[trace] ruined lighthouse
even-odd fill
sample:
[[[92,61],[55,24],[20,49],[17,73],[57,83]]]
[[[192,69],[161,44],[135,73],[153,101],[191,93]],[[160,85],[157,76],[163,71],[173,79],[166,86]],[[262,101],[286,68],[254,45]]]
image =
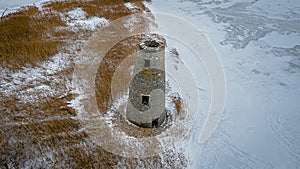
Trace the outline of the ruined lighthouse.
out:
[[[165,39],[157,35],[152,35],[142,40],[139,44],[139,48],[134,69],[133,77],[130,84],[129,93],[129,97],[127,105],[126,114],[126,118],[131,122],[138,126],[148,128],[153,127],[157,127],[162,124],[165,119],[165,53]]]

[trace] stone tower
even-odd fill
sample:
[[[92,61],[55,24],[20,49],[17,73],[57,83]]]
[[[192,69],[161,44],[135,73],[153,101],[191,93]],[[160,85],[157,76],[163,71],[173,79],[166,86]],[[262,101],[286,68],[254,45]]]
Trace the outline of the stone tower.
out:
[[[140,43],[135,65],[133,78],[130,84],[129,94],[129,98],[126,111],[126,118],[130,121],[136,125],[143,127],[157,127],[162,124],[165,118],[165,39],[156,35],[152,35],[145,39]]]

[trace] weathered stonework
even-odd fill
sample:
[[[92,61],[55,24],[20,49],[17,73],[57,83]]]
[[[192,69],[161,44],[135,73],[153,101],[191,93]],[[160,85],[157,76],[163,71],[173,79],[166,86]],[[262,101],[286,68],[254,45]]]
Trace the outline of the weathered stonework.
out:
[[[139,49],[134,70],[134,75],[132,80],[130,84],[129,97],[126,112],[126,116],[128,120],[137,125],[143,127],[156,127],[162,124],[165,118],[165,39],[161,38],[156,35],[152,35],[152,36],[142,41],[139,45]]]

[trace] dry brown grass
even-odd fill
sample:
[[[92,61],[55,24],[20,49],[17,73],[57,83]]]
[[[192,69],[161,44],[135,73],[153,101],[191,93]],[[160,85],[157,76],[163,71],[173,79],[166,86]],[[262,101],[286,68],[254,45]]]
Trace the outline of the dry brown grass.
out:
[[[146,9],[141,0],[92,0],[88,1],[80,0],[67,0],[69,1],[59,2],[52,2],[44,5],[44,7],[59,12],[66,12],[76,8],[81,8],[87,13],[87,17],[97,16],[100,17],[105,17],[106,19],[113,20],[132,13],[132,12],[128,10],[124,4],[124,2],[131,2],[135,4],[139,7],[137,11],[136,12],[142,11]]]
[[[31,64],[44,60],[58,52],[58,48],[61,43],[59,41],[51,40],[46,35],[57,26],[63,26],[66,24],[58,16],[49,13],[48,16],[42,15],[37,7],[27,7],[22,9],[15,13],[7,15],[3,19],[0,23],[0,63],[5,64],[11,64],[15,66],[22,66],[28,63]]]
[[[36,168],[111,168],[119,164],[119,168],[136,168],[142,165],[146,168],[151,165],[157,168],[163,168],[161,156],[150,157],[146,159],[136,159],[120,157],[109,152],[94,144],[85,132],[80,130],[81,128],[80,124],[76,118],[77,115],[74,109],[68,107],[67,101],[71,100],[73,96],[69,95],[62,98],[49,98],[38,103],[23,103],[15,97],[7,97],[0,92],[0,168],[23,168],[27,167]],[[55,27],[60,26],[64,27],[65,23],[54,13],[59,12],[66,12],[75,8],[80,7],[88,13],[88,16],[103,16],[108,19],[113,19],[131,13],[124,6],[123,1],[118,0],[114,1],[108,0],[92,0],[90,1],[77,1],[55,2],[44,4],[45,11],[40,11],[35,7],[27,7],[20,10],[19,12],[5,16],[0,23],[0,63],[4,65],[9,64],[16,68],[20,67],[26,64],[35,64],[40,61],[46,60],[62,49],[59,47],[70,44],[65,42],[68,38],[75,39],[80,36],[70,31],[54,31]],[[163,154],[166,160],[166,164],[171,168],[181,168],[187,166],[187,159],[180,153],[171,150]],[[98,84],[98,87],[103,87],[98,92],[99,98],[108,101],[110,100],[110,95],[105,91],[110,91],[110,86],[112,73],[105,62],[102,65],[105,71],[101,72],[106,80],[104,84]],[[135,45],[112,49],[110,58],[106,57],[107,61],[118,54],[123,54],[113,62],[117,65],[121,62],[124,56],[135,50]],[[142,10],[147,10],[140,0],[132,0]],[[63,74],[68,77],[72,75],[72,70],[64,70],[58,73]],[[86,39],[92,34],[89,32],[79,32],[84,34]],[[175,160],[179,160],[182,164],[178,166],[174,166]],[[64,84],[59,84],[53,88],[63,88]],[[102,109],[108,108],[109,104]],[[130,42],[138,41],[134,39]],[[59,75],[52,75],[56,77]]]
[[[99,0],[81,1],[70,0],[66,1],[48,2],[43,6],[44,10],[40,12],[37,7],[30,6],[21,8],[18,12],[10,14],[4,17],[3,18],[0,23],[0,62],[4,67],[8,64],[12,65],[13,68],[18,68],[28,64],[34,65],[36,63],[47,59],[60,51],[63,45],[68,45],[65,41],[74,36],[74,32],[67,30],[54,31],[56,27],[65,27],[66,25],[61,19],[58,13],[64,13],[77,8],[82,8],[87,13],[87,17],[96,16],[101,17],[105,17],[106,19],[113,20],[123,16],[133,13],[127,9],[124,4],[125,1],[121,0]],[[140,0],[134,0],[130,1],[139,7],[135,12],[139,12],[147,10],[146,8]],[[92,34],[88,31],[81,31],[88,38]]]
[[[142,39],[142,35],[138,35],[134,37],[130,37],[122,41],[117,44],[105,55],[100,64],[98,70],[95,83],[96,85],[96,95],[98,106],[101,112],[107,112],[110,107],[112,103],[111,97],[111,84],[114,73],[116,69],[123,60],[133,53],[137,52],[138,48],[138,44]]]
[[[174,103],[176,110],[179,116],[184,110],[183,103],[183,101],[181,97],[177,95],[172,95],[174,96],[171,96],[173,104]]]
[[[95,145],[85,132],[79,130],[81,127],[78,121],[71,118],[77,115],[72,113],[74,110],[66,106],[66,104],[62,99],[51,98],[45,103],[37,105],[32,110],[32,105],[28,104],[18,104],[18,108],[23,111],[21,119],[14,120],[16,114],[12,113],[15,104],[18,103],[18,99],[12,97],[8,98],[2,95],[0,99],[4,106],[0,107],[1,117],[6,117],[0,119],[1,128],[0,133],[0,167],[24,168],[26,163],[33,168],[112,168],[120,163],[118,168],[134,168],[143,166],[146,168],[152,166],[156,166],[156,168],[163,168],[161,156],[156,156],[143,159],[133,158],[125,158],[108,152],[99,146]],[[187,164],[187,160],[182,153],[170,151],[164,153],[166,163],[164,164],[172,168],[184,168]],[[177,166],[173,165],[179,161],[180,165]],[[60,117],[56,119],[51,119],[51,117]],[[28,118],[28,122],[23,120]],[[42,161],[37,160],[42,158]]]

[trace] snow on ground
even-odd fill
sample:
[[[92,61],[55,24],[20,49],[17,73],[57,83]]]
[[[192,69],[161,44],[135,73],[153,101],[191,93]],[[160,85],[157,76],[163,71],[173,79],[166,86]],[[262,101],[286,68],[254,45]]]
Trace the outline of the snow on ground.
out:
[[[46,1],[48,0],[29,0],[23,1],[15,0],[11,0],[9,1],[0,1],[0,9],[2,10],[8,8],[18,8],[25,5],[30,5],[34,4],[36,5]]]
[[[124,4],[128,9],[132,9],[136,7],[130,2],[128,2]]]
[[[65,83],[67,77],[61,76],[54,76],[61,71],[67,68],[67,67],[70,62],[69,55],[64,53],[60,53],[52,57],[49,61],[44,62],[39,66],[35,67],[29,66],[29,65],[21,69],[14,72],[7,68],[1,68],[0,94],[1,93],[8,97],[15,96],[21,101],[25,103],[32,102],[38,102],[47,99],[47,97],[62,97],[67,93],[60,93],[65,90],[58,89],[59,84]],[[67,85],[64,87],[69,88],[69,86]]]
[[[46,101],[48,97],[60,98],[66,96],[72,89],[71,93],[79,97],[77,97],[69,102],[70,106],[80,112],[82,107],[82,100],[87,96],[79,90],[76,90],[69,81],[68,77],[64,76],[63,71],[67,69],[72,65],[74,57],[78,48],[86,42],[86,39],[79,39],[79,40],[70,42],[65,49],[71,53],[69,54],[61,52],[55,55],[48,60],[38,64],[37,66],[32,66],[28,65],[17,70],[10,70],[9,68],[1,67],[0,84],[0,94],[8,97],[15,96],[23,103],[34,103]],[[68,29],[77,32],[84,29],[85,30],[95,31],[98,26],[105,26],[109,22],[104,18],[93,17],[91,18],[86,18],[86,14],[80,7],[66,13],[60,14],[63,20],[67,23],[67,27],[62,28],[62,26],[56,29]],[[29,166],[38,161],[42,165],[45,159],[36,157],[25,163]],[[163,160],[167,160],[171,158],[179,164],[181,161],[176,157],[171,156],[169,157],[162,155]],[[127,97],[118,100],[115,104],[116,108],[117,108],[127,100]],[[134,5],[127,3],[127,7],[132,10],[136,8]],[[136,20],[131,20],[126,23],[131,25]],[[107,116],[113,116],[112,112]],[[53,156],[50,151],[49,156]],[[65,89],[60,89],[59,87],[63,87]],[[75,118],[81,118],[80,115]],[[61,84],[65,84],[65,86],[61,86]],[[169,165],[166,161],[165,165]],[[26,5],[24,4],[16,4],[19,5]]]
[[[1,68],[0,94],[1,93],[8,97],[13,96],[18,96],[16,97],[25,103],[32,102],[37,102],[45,100],[48,97],[62,97],[66,95],[66,93],[61,93],[63,92],[71,90],[71,85],[67,77],[63,76],[60,72],[68,68],[70,68],[72,60],[73,59],[70,53],[76,53],[77,48],[85,43],[87,39],[80,39],[75,41],[71,41],[67,48],[72,52],[66,53],[61,52],[57,54],[51,58],[47,61],[42,62],[41,65],[34,67],[28,65],[19,70],[15,72],[7,68]],[[61,18],[67,23],[67,27],[57,27],[57,29],[64,29],[71,30],[77,32],[83,29],[85,30],[94,31],[98,27],[107,25],[109,21],[104,18],[95,17],[87,18],[86,16],[86,12],[79,8],[73,10],[66,13],[60,13]],[[76,101],[72,101],[72,105],[76,105],[80,107]],[[63,90],[60,84],[66,84]],[[45,1],[38,1],[39,5],[40,4]],[[78,94],[75,90],[72,94]],[[16,4],[17,5],[23,5],[22,3]]]
[[[139,22],[138,18],[133,17],[129,19],[129,21],[128,19],[124,25],[125,27],[129,29],[129,30],[131,33],[134,29],[133,28],[135,24]]]
[[[41,8],[41,4],[50,0],[28,0],[24,1],[16,0],[12,0],[6,1],[2,0],[1,2],[0,0],[0,17],[4,11],[4,15],[7,15],[8,13],[12,13],[18,10],[21,6],[31,5],[38,6],[36,7]]]
[[[296,0],[256,1],[226,0],[222,1],[170,0],[160,1],[154,0],[148,5],[153,12],[164,12],[182,17],[193,23],[208,36],[217,50],[225,69],[227,84],[227,99],[224,117],[214,135],[204,144],[196,143],[203,123],[203,116],[199,117],[187,141],[189,145],[185,152],[192,160],[190,168],[300,168],[300,147],[299,140],[300,120],[299,113],[300,107],[299,102],[300,91],[299,87],[300,79],[300,34],[299,15],[300,3]],[[61,96],[65,93],[59,93],[51,87],[65,78],[57,79],[50,76],[65,68],[69,62],[67,54],[61,53],[54,56],[50,60],[35,68],[29,66],[15,72],[12,72],[6,68],[1,68],[0,92],[8,97],[13,93],[24,102],[34,102],[41,98]],[[191,52],[182,45],[172,39],[168,38],[170,48],[174,47],[178,49],[184,60],[192,69],[200,73],[196,80],[204,86],[199,86],[204,113],[208,106],[210,93],[209,84],[203,78],[205,74],[202,66],[197,65],[188,56],[192,56]],[[70,28],[76,26],[89,30],[95,30],[97,24],[104,25],[108,22],[103,18],[86,18],[84,11],[78,8],[63,16]],[[8,12],[19,6],[44,1],[15,1],[0,2],[0,12],[9,7]],[[72,105],[80,109],[80,103],[73,100]],[[127,8],[134,9],[134,4],[126,3]],[[30,95],[31,91],[37,91],[37,96]]]
[[[200,118],[196,124],[188,141],[189,147],[185,153],[192,158],[191,168],[300,168],[300,148],[299,143],[300,117],[299,110],[300,90],[299,86],[300,80],[300,24],[299,15],[300,3],[296,0],[285,1],[281,0],[248,1],[232,0],[217,1],[207,0],[203,1],[191,0],[167,0],[163,1],[153,0],[148,6],[152,12],[163,12],[181,17],[191,22],[202,31],[206,33],[216,49],[224,66],[227,84],[227,99],[223,119],[212,137],[204,144],[197,144],[197,138],[203,124]],[[183,55],[183,60],[187,60],[191,55]],[[189,66],[196,67],[197,65],[190,63]],[[202,79],[201,75],[196,78]],[[199,69],[197,73],[203,71]]]
[[[86,12],[84,11],[80,8],[77,8],[73,10],[66,13],[62,18],[72,30],[76,32],[79,31],[80,27],[82,29],[88,30],[95,31],[96,28],[99,28],[99,26],[103,26],[107,25],[109,21],[102,17],[101,18],[99,17],[94,16],[90,18],[86,18]]]
[[[134,12],[138,9],[138,7],[134,5],[134,4],[130,2],[127,2],[123,4],[130,10]]]

